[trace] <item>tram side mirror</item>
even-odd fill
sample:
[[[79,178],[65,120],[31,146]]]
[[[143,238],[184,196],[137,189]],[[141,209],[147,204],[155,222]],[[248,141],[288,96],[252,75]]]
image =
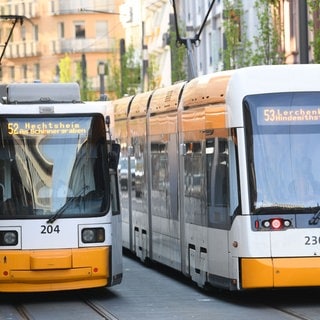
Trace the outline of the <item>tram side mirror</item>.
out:
[[[118,144],[114,142],[108,142],[108,146],[107,149],[108,151],[109,167],[111,169],[117,170],[119,161],[120,153],[120,144]],[[111,149],[110,147],[111,144]]]

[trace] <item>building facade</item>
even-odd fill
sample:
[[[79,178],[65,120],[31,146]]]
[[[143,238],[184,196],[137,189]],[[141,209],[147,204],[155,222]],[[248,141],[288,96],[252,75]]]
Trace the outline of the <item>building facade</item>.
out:
[[[119,19],[119,5],[123,2],[119,0],[88,0],[84,1],[78,0],[67,1],[57,0],[0,0],[1,23],[0,36],[0,41],[3,46],[7,40],[15,15],[21,17],[15,27],[1,62],[1,83],[44,81],[45,82],[78,81],[90,91],[99,93],[101,84],[101,73],[98,66],[105,65],[104,83],[108,81],[107,76],[107,63],[119,63],[120,56],[119,47],[119,39],[124,38],[124,32]],[[62,59],[66,59],[65,64],[60,63]]]
[[[136,55],[136,59],[141,61],[141,77],[143,80],[141,84],[141,91],[146,91],[158,87],[163,87],[171,84],[171,60],[169,43],[168,42],[170,22],[170,15],[172,8],[170,1],[164,0],[124,0],[121,9],[121,21],[125,30],[125,41],[127,47],[133,46]]]
[[[0,0],[0,41],[2,45],[6,42],[13,20],[5,17],[17,15],[26,17],[18,21],[1,61],[1,83],[40,81],[44,82],[77,81],[85,88],[95,93],[95,99],[100,97],[102,84],[111,99],[115,84],[114,69],[121,70],[121,50],[133,48],[135,61],[142,69],[137,91],[146,91],[166,86],[171,84],[172,54],[172,40],[174,36],[170,30],[175,30],[174,19],[173,1],[163,0],[74,0],[70,1],[56,0]],[[239,6],[233,11],[242,31],[239,35],[239,43],[243,43],[245,38],[251,43],[251,51],[259,50],[256,41],[259,37],[259,14],[257,6],[266,0],[215,0],[211,9],[212,1],[198,0],[175,0],[179,30],[182,36],[189,40],[200,33],[199,39],[190,48],[189,63],[186,58],[186,69],[191,60],[194,66],[194,74],[188,74],[188,78],[222,70],[227,68],[225,58],[228,47],[228,40],[226,28],[226,20],[229,10],[226,5]],[[316,33],[310,27],[310,20],[319,19],[319,10],[311,13],[306,0],[278,0],[269,15],[279,23],[280,36],[278,49],[282,58],[281,63],[314,63],[315,50],[310,44],[315,42],[312,36]],[[69,67],[67,62],[61,63],[67,56],[70,60]],[[244,66],[233,61],[233,67]],[[314,24],[319,30],[319,23]],[[203,23],[208,12],[207,21]]]
[[[194,62],[196,71],[195,74],[200,75],[225,69],[224,60],[224,54],[227,44],[225,23],[227,12],[226,3],[235,8],[241,15],[238,19],[242,34],[240,42],[246,37],[251,44],[251,51],[257,50],[256,43],[258,38],[262,36],[259,23],[259,13],[257,7],[261,8],[261,4],[267,1],[255,0],[215,0],[201,35],[198,45],[193,47]],[[283,59],[282,63],[312,63],[314,59],[313,51],[311,45],[315,33],[310,27],[308,21],[312,20],[317,16],[319,21],[319,10],[311,15],[307,0],[278,0],[275,7],[270,7],[270,17],[278,24],[279,32],[279,44],[278,51],[283,55]],[[212,1],[194,0],[175,0],[177,7],[179,20],[185,22],[186,37],[191,38],[200,30],[204,18]]]

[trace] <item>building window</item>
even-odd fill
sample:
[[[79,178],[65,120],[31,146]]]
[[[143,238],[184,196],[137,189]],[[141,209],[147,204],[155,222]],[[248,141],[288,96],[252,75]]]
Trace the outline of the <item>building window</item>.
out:
[[[27,65],[22,65],[22,77],[26,82],[27,78]]]
[[[33,36],[35,41],[38,41],[39,39],[39,29],[37,25],[34,25],[33,28]]]
[[[103,37],[107,37],[108,33],[108,25],[107,21],[97,21],[96,24],[96,37],[98,38]]]
[[[26,40],[26,30],[25,26],[21,26],[21,40],[24,41]]]
[[[55,12],[55,2],[53,1],[51,1],[50,5],[51,13],[54,14]]]
[[[85,38],[85,26],[84,22],[76,22],[74,23],[75,29],[75,37],[76,39]]]
[[[10,80],[13,81],[15,80],[15,67],[14,66],[10,66],[9,68],[10,76]]]
[[[29,13],[27,14],[31,17],[33,17],[33,4],[31,3],[29,3],[28,6]]]
[[[58,25],[58,34],[60,39],[64,38],[65,36],[64,23],[62,22],[61,21]]]
[[[34,80],[40,80],[40,66],[37,62],[37,64],[34,64]]]

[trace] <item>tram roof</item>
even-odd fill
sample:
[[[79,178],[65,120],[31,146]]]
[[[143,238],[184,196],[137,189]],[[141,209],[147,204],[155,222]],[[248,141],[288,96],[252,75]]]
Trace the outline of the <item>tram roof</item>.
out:
[[[5,102],[9,104],[25,104],[38,102],[45,103],[69,103],[80,102],[80,89],[78,83],[16,83],[7,85],[7,94],[5,98]]]

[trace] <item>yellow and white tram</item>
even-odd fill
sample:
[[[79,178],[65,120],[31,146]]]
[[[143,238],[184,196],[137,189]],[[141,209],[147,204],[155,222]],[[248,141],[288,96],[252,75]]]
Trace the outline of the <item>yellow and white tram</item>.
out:
[[[202,76],[187,82],[114,101],[115,136],[121,146],[121,161],[127,169],[123,174],[126,187],[121,189],[121,202],[123,217],[123,244],[143,260],[150,259],[170,266],[190,277],[201,286],[209,285],[235,290],[258,288],[269,288],[315,286],[320,286],[320,187],[319,145],[320,137],[320,65],[284,65],[252,67]]]
[[[80,103],[80,92],[78,84],[14,84],[6,86],[7,92],[0,105],[0,277],[0,292],[25,292],[66,290],[110,286],[120,283],[122,278],[122,258],[121,225],[117,177],[117,166],[116,145],[108,139],[106,120],[106,103]]]

